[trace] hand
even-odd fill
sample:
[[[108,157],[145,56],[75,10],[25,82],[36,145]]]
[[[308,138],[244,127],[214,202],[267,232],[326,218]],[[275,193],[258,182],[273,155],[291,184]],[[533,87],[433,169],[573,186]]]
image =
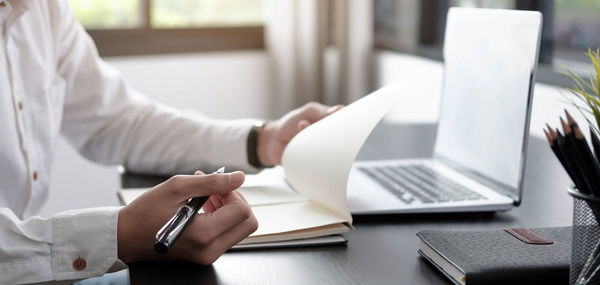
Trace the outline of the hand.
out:
[[[205,175],[199,171],[194,175],[181,175],[175,176],[151,189],[120,210],[118,220],[118,256],[122,261],[127,262],[156,259],[182,259],[192,261],[204,265],[210,265],[223,253],[256,230],[258,224],[249,206],[243,197],[234,190],[240,187],[244,180],[244,174],[240,171],[226,174],[213,174]],[[190,197],[211,196],[203,207],[205,212],[196,216],[169,251],[167,255],[162,256],[154,253],[155,234],[175,213]]]
[[[316,122],[325,117],[337,111],[344,106],[338,105],[330,107],[314,102],[310,102],[301,107],[290,112],[278,120],[269,122],[258,132],[258,138],[257,151],[258,157],[262,164],[266,166],[271,166],[281,164],[281,160],[284,149],[292,138],[302,130],[311,124]]]

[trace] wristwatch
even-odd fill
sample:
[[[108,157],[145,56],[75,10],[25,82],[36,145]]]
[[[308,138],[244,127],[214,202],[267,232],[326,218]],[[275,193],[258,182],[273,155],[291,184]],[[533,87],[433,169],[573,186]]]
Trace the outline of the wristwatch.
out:
[[[265,121],[261,122],[258,122],[253,125],[251,129],[247,138],[247,159],[249,164],[254,167],[260,169],[265,167],[261,162],[258,156],[258,131],[265,126]]]

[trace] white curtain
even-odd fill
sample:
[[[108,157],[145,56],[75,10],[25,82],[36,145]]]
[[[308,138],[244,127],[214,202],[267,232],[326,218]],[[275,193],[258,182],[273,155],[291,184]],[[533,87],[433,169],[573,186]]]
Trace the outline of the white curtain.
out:
[[[317,101],[329,104],[348,103],[368,93],[371,88],[373,32],[373,4],[371,0],[265,0],[266,45],[272,68],[272,105],[271,116],[276,117],[309,101]]]

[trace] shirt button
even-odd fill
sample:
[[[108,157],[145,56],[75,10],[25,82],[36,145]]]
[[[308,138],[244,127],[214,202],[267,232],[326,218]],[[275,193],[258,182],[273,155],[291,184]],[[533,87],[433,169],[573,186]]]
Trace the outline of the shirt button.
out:
[[[21,110],[23,109],[23,103],[22,102],[18,102],[18,109]]]
[[[0,2],[0,7],[4,8],[6,5],[5,1],[1,1],[3,2]]]
[[[73,268],[78,271],[81,271],[85,269],[86,267],[86,263],[85,259],[79,258],[78,258],[74,260],[73,264]]]
[[[34,171],[32,176],[34,181],[36,181],[38,177],[38,175],[37,171]]]

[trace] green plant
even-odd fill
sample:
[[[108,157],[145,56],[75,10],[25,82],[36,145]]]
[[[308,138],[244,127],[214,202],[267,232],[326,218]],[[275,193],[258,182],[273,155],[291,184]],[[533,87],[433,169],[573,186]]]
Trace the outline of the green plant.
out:
[[[573,81],[573,87],[563,89],[575,96],[568,96],[568,101],[581,112],[595,132],[600,135],[600,49],[593,50],[589,49],[585,54],[589,57],[594,67],[590,74],[589,82],[578,75],[567,69],[562,73],[570,77]],[[590,114],[595,119],[595,125],[589,118]]]

